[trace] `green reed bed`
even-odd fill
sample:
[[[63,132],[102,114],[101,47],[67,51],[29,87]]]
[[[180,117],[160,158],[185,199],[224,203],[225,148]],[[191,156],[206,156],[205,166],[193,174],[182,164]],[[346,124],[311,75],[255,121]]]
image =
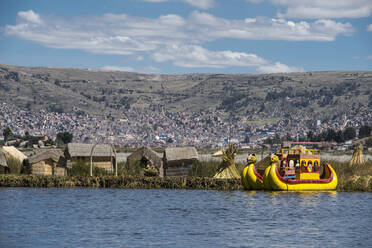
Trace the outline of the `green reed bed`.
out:
[[[78,162],[72,166],[72,168],[67,169],[67,175],[72,176],[89,176],[90,174],[90,165],[86,163],[80,162]],[[93,175],[98,176],[103,176],[108,175],[108,172],[104,169],[93,166],[92,169],[92,171]]]

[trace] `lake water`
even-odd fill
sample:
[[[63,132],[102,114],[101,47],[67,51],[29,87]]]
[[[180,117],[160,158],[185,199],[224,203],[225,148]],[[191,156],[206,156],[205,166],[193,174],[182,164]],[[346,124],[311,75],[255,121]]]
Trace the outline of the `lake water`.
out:
[[[160,190],[94,189],[89,188],[75,189],[58,188],[54,189],[26,188],[0,188],[0,204],[2,211],[0,219],[0,247],[372,247],[372,193],[290,193],[254,192],[234,191]]]

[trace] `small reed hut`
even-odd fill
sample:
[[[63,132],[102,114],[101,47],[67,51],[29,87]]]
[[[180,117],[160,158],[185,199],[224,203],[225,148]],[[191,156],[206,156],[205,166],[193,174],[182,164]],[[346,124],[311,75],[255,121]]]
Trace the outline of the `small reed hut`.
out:
[[[164,176],[184,176],[182,177],[188,176],[190,170],[191,170],[193,163],[199,159],[197,151],[195,147],[178,147],[176,148],[166,148],[164,152],[163,158],[164,170]]]
[[[3,146],[2,149],[3,153],[4,153],[6,158],[12,157],[17,160],[22,164],[25,158],[26,160],[27,156],[23,154],[23,153],[13,146]]]
[[[23,162],[27,157],[27,156],[23,154],[23,153],[13,146],[2,146],[1,149],[3,155],[3,157],[2,161],[5,157],[6,165],[8,166],[0,166],[0,173],[5,173],[3,174],[12,173],[19,173],[22,169]],[[4,163],[5,162],[1,163],[4,164]]]
[[[153,167],[154,167],[157,172],[156,174],[161,177],[164,177],[164,173],[163,162],[161,156],[149,147],[142,147],[137,150],[127,157],[127,164],[130,166],[136,163],[140,163],[142,168]]]
[[[90,157],[92,148],[94,144],[70,143],[69,143],[65,149],[64,154],[66,161],[67,168],[71,168],[73,163],[77,163],[80,162],[88,164],[90,163]],[[93,153],[92,158],[93,165],[99,168],[102,168],[109,172],[113,172],[114,168],[113,169],[113,164],[115,164],[115,154],[111,151],[111,146],[104,144],[96,145]]]
[[[66,168],[65,168],[64,164],[64,160],[63,153],[61,150],[57,149],[49,149],[37,153],[27,159],[28,164],[30,167],[31,174],[40,175],[66,176],[67,174]]]

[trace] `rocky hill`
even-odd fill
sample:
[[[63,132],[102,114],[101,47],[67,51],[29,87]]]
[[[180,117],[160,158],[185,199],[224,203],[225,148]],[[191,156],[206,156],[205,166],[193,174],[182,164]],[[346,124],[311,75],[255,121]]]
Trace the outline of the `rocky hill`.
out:
[[[23,67],[0,65],[0,101],[5,102],[30,111],[35,110],[46,109],[52,112],[109,114],[114,118],[122,118],[128,110],[160,111],[193,113],[203,111],[211,111],[220,110],[236,118],[246,117],[247,122],[254,123],[268,123],[275,122],[295,116],[315,116],[316,120],[330,120],[372,111],[372,71],[347,71],[267,74],[196,74],[174,75],[160,75],[64,68]]]

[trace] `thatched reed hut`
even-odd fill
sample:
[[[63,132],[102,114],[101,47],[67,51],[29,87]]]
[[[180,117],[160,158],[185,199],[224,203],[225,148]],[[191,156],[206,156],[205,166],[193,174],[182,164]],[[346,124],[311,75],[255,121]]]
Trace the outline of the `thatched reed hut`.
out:
[[[73,163],[77,163],[80,162],[88,164],[90,163],[90,157],[93,145],[95,144],[70,143],[69,143],[64,151],[64,155],[66,160],[66,164],[68,168],[71,168]],[[102,168],[109,172],[113,172],[114,168],[113,169],[113,164],[115,164],[115,155],[112,150],[110,145],[103,144],[99,144],[95,146],[94,151],[92,155],[92,161],[93,165],[99,168]]]
[[[198,160],[198,153],[195,147],[179,147],[175,148],[166,148],[164,152],[163,158],[164,170],[164,176],[187,176],[192,167],[193,163]]]
[[[42,175],[46,175],[65,176],[68,174],[64,165],[64,160],[63,153],[61,150],[57,149],[49,149],[37,153],[27,159],[28,164],[30,167],[31,174]]]
[[[17,160],[22,164],[25,158],[26,160],[27,156],[23,154],[23,153],[13,146],[4,146],[3,145],[2,150],[4,153],[6,158],[12,157],[13,158]]]
[[[7,173],[19,173],[24,160],[25,158],[26,160],[27,156],[23,154],[23,153],[13,146],[2,146],[1,149],[3,156],[2,154],[3,159],[0,159],[3,161],[2,164],[6,164],[8,166],[0,166],[0,173],[4,174]]]
[[[148,147],[142,147],[137,150],[127,157],[127,164],[130,166],[136,163],[140,163],[145,169],[148,166],[153,166],[157,171],[159,176],[164,177],[164,173],[163,162],[160,154],[156,153],[155,151]]]
[[[6,167],[8,166],[7,163],[6,158],[4,153],[0,148],[0,166]]]

